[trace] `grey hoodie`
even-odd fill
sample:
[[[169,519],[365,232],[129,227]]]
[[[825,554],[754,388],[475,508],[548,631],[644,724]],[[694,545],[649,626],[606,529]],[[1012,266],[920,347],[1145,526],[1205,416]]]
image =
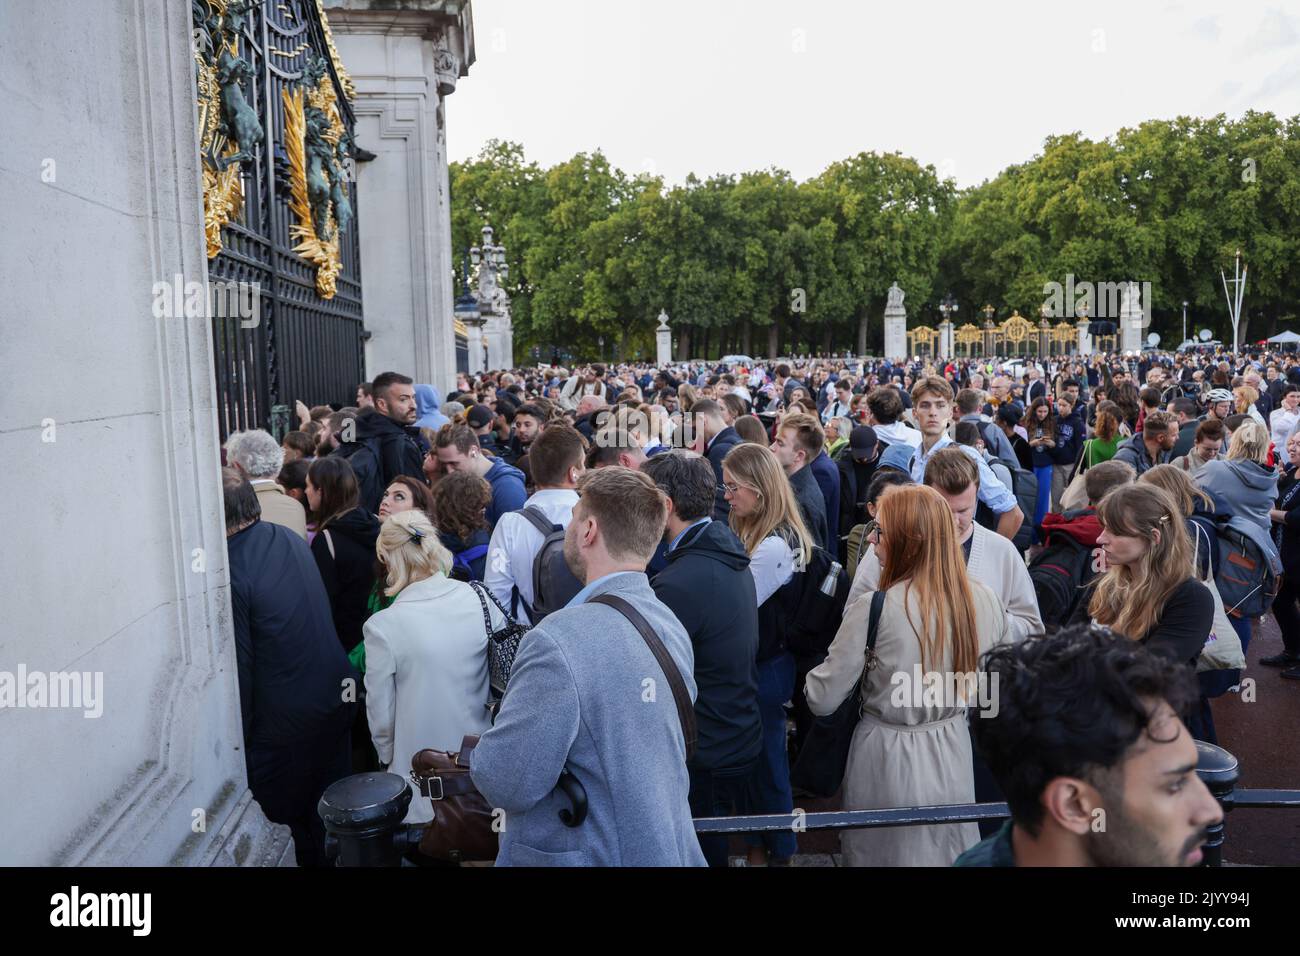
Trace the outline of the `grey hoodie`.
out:
[[[1206,464],[1198,479],[1200,486],[1205,490],[1221,497],[1229,506],[1234,517],[1248,520],[1269,536],[1271,529],[1270,512],[1277,496],[1277,475],[1253,460],[1214,460]]]

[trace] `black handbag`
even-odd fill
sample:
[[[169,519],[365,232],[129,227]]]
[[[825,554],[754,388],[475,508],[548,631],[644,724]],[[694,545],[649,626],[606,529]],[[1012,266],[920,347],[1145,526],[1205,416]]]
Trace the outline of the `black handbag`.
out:
[[[521,640],[530,628],[514,619],[505,609],[486,586],[478,582],[468,582],[479,598],[482,607],[488,639],[487,653],[489,668],[490,689],[493,697],[498,699],[504,694]],[[489,599],[504,616],[506,622],[500,629],[494,630],[488,604]]]
[[[791,786],[818,797],[831,797],[840,789],[845,775],[848,757],[855,729],[860,719],[863,702],[862,687],[868,673],[878,662],[875,651],[879,621],[883,608],[886,593],[877,590],[872,596],[863,672],[854,689],[832,714],[815,718],[790,774]]]

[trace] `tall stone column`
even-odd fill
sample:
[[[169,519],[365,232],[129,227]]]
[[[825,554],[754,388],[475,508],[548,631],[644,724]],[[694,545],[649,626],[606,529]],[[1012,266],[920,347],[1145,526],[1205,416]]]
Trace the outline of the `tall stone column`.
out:
[[[1144,286],[1136,282],[1130,282],[1124,286],[1120,318],[1120,348],[1125,351],[1140,351],[1143,345],[1143,333],[1149,324],[1144,309],[1150,307],[1150,302],[1145,302],[1143,296]]]
[[[953,356],[953,339],[954,327],[952,322],[946,320],[940,324],[939,331],[940,335],[939,342],[939,356],[941,360],[946,361],[950,360]]]
[[[4,5],[0,28],[0,79],[10,136],[0,137],[0,184],[6,228],[0,230],[0,270],[6,343],[0,358],[0,448],[13,492],[0,571],[12,590],[0,639],[0,680],[21,669],[29,675],[61,675],[72,706],[6,707],[0,714],[0,801],[5,863],[15,865],[188,865],[280,862],[289,846],[287,829],[270,827],[247,791],[223,518],[212,335],[208,317],[169,312],[166,296],[176,282],[208,283],[189,4],[158,0],[112,3],[46,0]],[[87,462],[115,462],[87,479]]]
[[[1089,333],[1089,321],[1085,318],[1078,321],[1077,325],[1078,335],[1078,348],[1079,354],[1084,356],[1091,355],[1093,351],[1093,346],[1091,336]]]
[[[336,43],[355,85],[356,138],[359,146],[376,154],[375,160],[357,164],[359,206],[366,212],[360,217],[364,310],[371,337],[367,344],[368,374],[400,370],[448,392],[456,383],[449,180],[446,138],[446,99],[476,59],[469,0],[323,0]]]
[[[903,300],[904,294],[895,282],[889,291],[889,296],[884,315],[884,357],[891,360],[904,358],[908,355],[907,342],[907,318]]]
[[[659,317],[659,325],[656,330],[657,364],[659,368],[665,368],[672,364],[671,343],[671,329],[669,323],[669,317],[665,310],[661,310]]]

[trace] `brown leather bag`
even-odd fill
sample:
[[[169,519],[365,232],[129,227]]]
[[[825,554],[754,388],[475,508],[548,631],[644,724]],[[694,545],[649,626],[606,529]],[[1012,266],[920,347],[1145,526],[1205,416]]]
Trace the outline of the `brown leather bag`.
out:
[[[498,851],[498,834],[493,829],[493,810],[473,784],[470,773],[470,754],[479,741],[478,734],[464,737],[459,753],[425,749],[413,756],[410,778],[420,798],[433,800],[434,821],[426,827],[419,845],[420,852],[430,858],[447,862],[495,861]]]

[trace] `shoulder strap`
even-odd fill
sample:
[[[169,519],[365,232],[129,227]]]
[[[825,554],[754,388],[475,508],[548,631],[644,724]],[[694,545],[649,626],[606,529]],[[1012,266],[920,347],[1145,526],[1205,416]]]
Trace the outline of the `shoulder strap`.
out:
[[[456,558],[460,559],[467,563],[474,561],[486,555],[489,549],[489,545],[481,544],[467,548],[456,554]]]
[[[524,517],[541,533],[544,538],[552,533],[554,529],[553,525],[540,510],[533,506],[529,506],[515,512]]]
[[[881,617],[886,596],[886,592],[879,590],[873,593],[869,618],[867,648],[868,652],[874,654],[878,633],[878,625]]]
[[[691,760],[696,752],[697,734],[695,712],[683,679],[675,663],[659,637],[639,611],[623,598],[613,594],[605,593],[592,598],[588,603],[600,603],[611,607],[623,614],[638,631],[661,667],[671,687],[685,739],[687,761]]]
[[[493,632],[493,630],[490,613],[484,594],[486,589],[477,582],[469,582],[469,586],[473,589],[479,600],[481,605],[484,617],[486,633],[490,636]],[[495,604],[495,598],[493,600]]]

